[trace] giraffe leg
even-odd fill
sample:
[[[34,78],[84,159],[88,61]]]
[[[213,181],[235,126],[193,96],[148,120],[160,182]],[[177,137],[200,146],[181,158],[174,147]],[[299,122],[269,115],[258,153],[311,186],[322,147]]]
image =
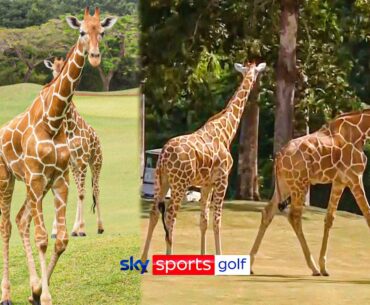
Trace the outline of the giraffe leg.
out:
[[[322,244],[319,261],[320,270],[321,274],[325,276],[329,276],[326,267],[327,244],[328,242],[329,232],[332,226],[335,217],[335,213],[337,209],[340,198],[343,192],[344,188],[343,186],[334,182],[332,185],[331,193],[327,210],[326,218],[325,219],[324,232]]]
[[[69,181],[68,170],[65,174],[57,179],[52,187],[55,198],[54,202],[55,206],[56,213],[57,229],[57,233],[55,245],[53,254],[50,261],[47,272],[47,278],[50,282],[50,278],[59,258],[66,248],[68,243],[68,236],[66,228],[66,210],[68,193]]]
[[[28,268],[30,276],[30,284],[32,296],[28,299],[31,304],[38,305],[40,304],[41,286],[39,277],[36,270],[35,262],[33,257],[31,244],[30,241],[30,226],[32,218],[30,205],[28,203],[27,198],[17,215],[16,221],[20,235],[22,240],[26,255],[27,259]]]
[[[147,259],[151,241],[152,240],[153,232],[158,222],[159,216],[160,216],[160,212],[159,208],[163,209],[164,210],[165,209],[165,205],[164,200],[169,188],[169,186],[165,178],[166,177],[162,177],[162,184],[155,189],[154,200],[152,205],[152,209],[150,213],[149,225],[148,228],[146,240],[143,252],[141,258],[141,259],[144,263]]]
[[[166,243],[166,254],[170,256],[173,252],[173,233],[176,221],[176,217],[182,201],[185,196],[187,187],[182,186],[171,188],[171,199],[168,207],[165,212],[165,223],[166,239],[165,237]]]
[[[45,183],[43,177],[36,176],[27,183],[27,190],[28,200],[31,207],[31,212],[34,223],[35,231],[35,241],[39,256],[41,271],[41,280],[42,292],[40,298],[40,305],[50,305],[52,304],[50,292],[49,291],[48,276],[46,260],[46,253],[48,245],[48,236],[44,221],[43,213],[42,208],[42,201],[44,196],[47,191]]]
[[[206,252],[206,231],[208,227],[209,217],[209,211],[210,199],[212,192],[212,188],[210,187],[203,187],[201,191],[201,199],[200,203],[201,209],[200,221],[201,239],[201,253],[203,256]]]
[[[74,236],[86,236],[85,230],[84,226],[85,226],[83,218],[83,206],[85,195],[85,181],[86,177],[87,169],[86,165],[81,165],[81,166],[75,169],[73,169],[73,174],[75,181],[77,185],[78,196],[78,200],[76,213],[76,217],[75,221],[71,235]]]
[[[363,176],[359,176],[357,182],[350,186],[351,192],[352,192],[361,211],[370,229],[370,207],[365,194],[362,177]]]
[[[97,218],[97,224],[98,228],[97,233],[101,235],[104,231],[101,214],[100,207],[100,194],[99,181],[101,168],[101,164],[94,164],[92,167],[92,177],[93,195],[94,207],[96,208]]]
[[[227,188],[228,183],[228,179],[227,174],[226,176],[216,181],[214,188],[212,201],[213,213],[213,227],[215,243],[216,255],[221,255],[222,251],[221,240],[221,227],[222,213],[223,203]]]
[[[3,241],[3,276],[1,284],[2,293],[1,300],[1,305],[11,305],[12,303],[10,299],[10,291],[9,268],[9,241],[11,234],[12,225],[11,224],[10,215],[11,201],[13,193],[14,187],[14,179],[6,169],[4,164],[0,162],[0,199],[1,221],[0,225],[1,233]]]
[[[265,208],[262,212],[261,222],[258,233],[251,250],[250,252],[251,272],[253,274],[252,268],[255,260],[255,257],[259,249],[261,243],[266,231],[278,209],[278,202],[275,198],[275,193],[274,196],[270,202]]]
[[[302,215],[304,202],[305,192],[302,192],[298,195],[293,192],[292,199],[291,208],[288,217],[288,219],[294,230],[301,245],[308,267],[312,270],[313,274],[312,275],[316,276],[320,275],[320,273],[311,254],[302,229]]]

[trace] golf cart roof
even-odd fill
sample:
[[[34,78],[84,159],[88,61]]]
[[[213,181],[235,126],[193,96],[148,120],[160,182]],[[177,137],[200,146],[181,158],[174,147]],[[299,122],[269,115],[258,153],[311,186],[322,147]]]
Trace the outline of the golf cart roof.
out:
[[[156,149],[146,150],[145,154],[146,153],[147,154],[160,155],[160,154],[162,150],[162,148],[160,148]]]

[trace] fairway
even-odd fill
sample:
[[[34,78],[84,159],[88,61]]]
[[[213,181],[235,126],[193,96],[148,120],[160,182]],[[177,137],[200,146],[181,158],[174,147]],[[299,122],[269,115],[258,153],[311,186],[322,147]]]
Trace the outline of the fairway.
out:
[[[299,243],[284,214],[277,214],[267,231],[254,265],[255,276],[242,277],[238,276],[166,276],[152,276],[151,271],[142,279],[143,305],[227,304],[280,305],[319,305],[370,304],[370,236],[369,229],[363,217],[345,212],[338,212],[329,240],[328,267],[331,277],[311,277],[311,272],[306,265]],[[248,254],[258,230],[262,209],[265,203],[234,201],[225,203],[222,221],[223,254]],[[199,203],[185,203],[179,211],[174,236],[174,254],[196,254],[200,253]],[[317,263],[321,244],[324,224],[325,210],[311,207],[305,210],[303,217],[303,228],[312,253]],[[165,254],[165,246],[163,225],[159,222],[154,233],[152,246],[149,254]],[[142,227],[142,235],[144,239],[147,230],[150,201],[143,202]],[[211,215],[209,228],[207,232],[207,253],[214,254],[214,245]]]
[[[101,208],[105,233],[97,236],[96,216],[91,212],[92,198],[90,172],[86,181],[85,217],[87,237],[71,237],[66,252],[62,255],[51,280],[50,291],[55,305],[69,304],[78,305],[123,305],[140,303],[140,276],[133,272],[121,273],[119,261],[132,255],[137,256],[139,248],[139,217],[138,196],[139,178],[138,129],[138,96],[132,96],[132,89],[129,97],[107,96],[75,96],[74,100],[79,111],[88,123],[94,127],[101,139],[103,152],[103,165],[100,183],[101,195]],[[12,203],[13,232],[10,244],[10,279],[12,287],[12,300],[14,305],[28,304],[27,299],[30,294],[28,273],[26,265],[26,260],[14,219],[25,198],[25,185],[17,181]],[[26,109],[39,92],[42,86],[30,84],[15,85],[0,87],[0,125]],[[71,176],[67,216],[68,233],[71,233],[76,210],[77,196],[76,187]],[[51,232],[54,210],[52,198],[50,194],[43,201],[44,212],[47,229]],[[49,239],[48,255],[53,251],[54,241]],[[38,262],[38,253],[34,251],[36,261]]]

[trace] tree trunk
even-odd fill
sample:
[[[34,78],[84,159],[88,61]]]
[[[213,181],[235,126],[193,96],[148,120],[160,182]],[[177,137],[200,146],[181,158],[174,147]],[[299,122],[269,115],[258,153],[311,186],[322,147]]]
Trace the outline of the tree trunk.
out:
[[[260,201],[259,189],[258,168],[258,140],[259,118],[259,107],[258,103],[259,83],[258,80],[249,98],[249,102],[246,107],[244,114],[242,118],[239,145],[238,176],[237,195],[237,199],[252,200]]]
[[[298,0],[281,0],[280,41],[279,55],[278,59],[277,68],[276,106],[275,113],[274,149],[274,153],[278,152],[282,146],[288,142],[292,138],[293,126],[294,103],[295,83],[297,77],[296,58],[296,47],[298,20]]]
[[[24,83],[28,83],[30,78],[33,71],[33,67],[31,67],[29,66],[27,70],[25,75],[24,76],[24,80],[23,78]]]
[[[114,74],[114,71],[110,70],[106,76],[104,72],[101,67],[102,66],[98,66],[98,69],[99,73],[103,86],[103,91],[109,91],[110,87],[110,83]]]

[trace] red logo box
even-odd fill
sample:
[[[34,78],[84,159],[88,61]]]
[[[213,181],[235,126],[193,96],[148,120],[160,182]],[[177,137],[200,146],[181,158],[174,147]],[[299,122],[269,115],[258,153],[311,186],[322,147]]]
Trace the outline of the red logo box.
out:
[[[152,261],[153,265],[152,274],[155,275],[215,275],[215,259],[214,255],[153,255]]]

